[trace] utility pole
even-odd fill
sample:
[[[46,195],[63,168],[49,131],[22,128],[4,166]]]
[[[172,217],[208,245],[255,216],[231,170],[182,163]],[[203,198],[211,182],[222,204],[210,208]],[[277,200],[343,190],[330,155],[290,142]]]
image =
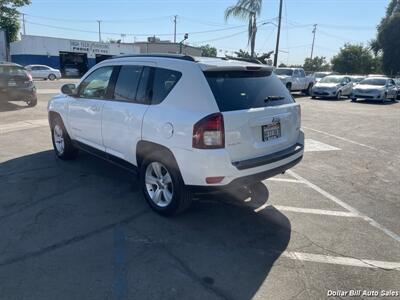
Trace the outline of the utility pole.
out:
[[[175,15],[174,16],[174,43],[176,43],[176,33],[177,21],[177,17],[179,16]]]
[[[311,53],[311,57],[310,55],[311,60],[313,59],[314,47],[315,41],[315,37],[317,28],[317,24],[312,25],[314,26],[314,28],[312,32],[313,34],[313,39]]]
[[[99,42],[101,42],[101,23],[102,21],[101,20],[97,20],[98,24],[98,30],[99,38]]]
[[[281,27],[282,13],[283,0],[280,0],[279,10],[278,25],[278,30],[277,35],[276,46],[274,58],[274,66],[277,67],[278,61],[279,46],[280,36]]]
[[[22,16],[23,30],[23,35],[26,35],[25,18],[25,14],[23,13],[22,12]]]

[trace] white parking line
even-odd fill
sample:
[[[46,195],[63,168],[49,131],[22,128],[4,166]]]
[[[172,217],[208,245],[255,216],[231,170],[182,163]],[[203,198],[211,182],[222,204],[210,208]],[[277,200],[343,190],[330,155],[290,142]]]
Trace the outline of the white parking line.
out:
[[[371,218],[363,214],[353,207],[341,200],[314,184],[310,182],[291,170],[288,170],[286,173],[301,181],[308,186],[321,194],[330,200],[341,206],[364,220],[376,228],[382,231],[389,236],[398,242],[400,242],[400,236],[386,228]]]
[[[341,150],[341,149],[312,139],[305,139],[305,147],[304,151],[307,152],[319,152]]]
[[[313,262],[330,264],[351,266],[356,267],[379,268],[387,270],[395,270],[400,271],[400,263],[396,262],[390,262],[373,260],[352,258],[348,257],[338,257],[325,255],[304,253],[300,252],[294,252],[286,251],[282,253],[283,257],[294,260]]]
[[[266,181],[272,181],[281,182],[296,183],[304,183],[298,180],[293,179],[277,178],[272,177],[272,178],[267,179]]]
[[[321,215],[335,216],[344,217],[359,217],[359,215],[357,215],[351,212],[339,211],[328,210],[318,209],[303,208],[286,206],[274,205],[270,205],[265,208],[274,208],[281,211],[287,211],[292,212],[303,213]]]
[[[359,146],[365,147],[371,150],[377,151],[381,151],[387,153],[388,153],[387,151],[383,150],[381,150],[372,146],[371,146],[347,139],[346,138],[335,135],[322,131],[307,127],[303,126],[302,127],[302,128],[316,132],[342,140]]]
[[[4,124],[0,125],[0,134],[3,134],[21,130],[25,130],[30,129],[47,126],[49,125],[47,119],[40,119],[36,120],[29,120]]]

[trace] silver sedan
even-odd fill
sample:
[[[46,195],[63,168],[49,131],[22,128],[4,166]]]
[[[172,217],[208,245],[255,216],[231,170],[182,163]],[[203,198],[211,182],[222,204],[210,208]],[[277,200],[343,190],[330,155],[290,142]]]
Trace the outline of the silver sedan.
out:
[[[397,97],[398,91],[395,83],[393,79],[385,77],[368,77],[362,81],[353,88],[352,101],[355,101],[360,98],[361,99],[379,100],[383,102],[390,100],[395,101]]]
[[[350,97],[352,93],[353,83],[349,76],[330,75],[323,78],[313,86],[312,91],[312,98],[314,99],[317,97],[330,98],[334,98],[340,100],[344,96]]]

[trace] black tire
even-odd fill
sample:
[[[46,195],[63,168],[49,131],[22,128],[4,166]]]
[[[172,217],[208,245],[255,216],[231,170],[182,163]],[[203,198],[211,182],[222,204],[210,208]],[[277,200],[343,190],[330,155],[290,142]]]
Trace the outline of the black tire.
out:
[[[70,160],[75,159],[78,155],[78,149],[74,147],[72,142],[66,130],[62,120],[60,116],[56,116],[51,119],[51,133],[53,146],[55,153],[60,159],[65,160]],[[61,130],[62,134],[61,135],[63,139],[64,143],[63,151],[60,151],[56,144],[57,143],[55,139],[55,131],[57,126]]]
[[[50,81],[54,81],[57,77],[53,74],[49,74],[48,78]]]
[[[147,202],[154,211],[163,216],[173,216],[182,213],[188,209],[192,202],[192,192],[185,186],[178,167],[175,162],[175,160],[169,153],[161,152],[156,152],[145,158],[141,164],[139,176],[140,176],[140,183]],[[160,163],[170,175],[172,187],[172,200],[165,206],[158,205],[152,199],[148,191],[148,188],[146,184],[146,172],[151,163]],[[164,199],[165,201],[165,196],[163,195]]]
[[[351,98],[351,102],[356,102],[357,100],[357,98],[353,98],[355,97]]]
[[[316,99],[316,96],[311,96],[312,99]]]
[[[339,90],[336,96],[336,100],[341,100],[342,94],[341,90],[340,92]]]
[[[302,91],[304,94],[310,96],[312,93],[312,89],[313,85],[314,84],[310,83],[307,89]]]
[[[30,98],[27,102],[27,104],[29,107],[33,107],[37,105],[37,99],[36,97],[31,99]]]
[[[286,85],[286,89],[287,88],[290,93],[291,91],[292,84],[291,83],[287,83]]]

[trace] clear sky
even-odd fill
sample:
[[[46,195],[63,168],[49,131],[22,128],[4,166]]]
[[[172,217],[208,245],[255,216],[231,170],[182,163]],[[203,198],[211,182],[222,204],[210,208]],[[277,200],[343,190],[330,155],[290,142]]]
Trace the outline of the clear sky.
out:
[[[237,0],[70,0],[32,0],[32,4],[20,10],[26,14],[26,34],[89,40],[98,40],[98,24],[95,20],[101,20],[102,39],[121,39],[121,34],[126,34],[123,38],[125,42],[141,41],[154,34],[164,39],[173,40],[173,16],[178,15],[177,24],[178,42],[182,39],[185,32],[189,33],[189,43],[193,45],[202,45],[208,43],[216,47],[222,56],[238,49],[248,49],[247,40],[247,22],[235,19],[224,21],[224,12],[227,7],[236,3]],[[345,42],[362,43],[366,44],[376,35],[376,26],[380,21],[390,0],[284,0],[281,39],[281,47],[282,51],[279,55],[279,63],[294,64],[302,64],[305,57],[310,56],[312,40],[312,24],[318,24],[314,55],[325,56],[330,59]],[[256,43],[256,52],[274,51],[276,38],[276,27],[270,23],[259,27]],[[279,0],[264,0],[259,22],[277,22]]]

